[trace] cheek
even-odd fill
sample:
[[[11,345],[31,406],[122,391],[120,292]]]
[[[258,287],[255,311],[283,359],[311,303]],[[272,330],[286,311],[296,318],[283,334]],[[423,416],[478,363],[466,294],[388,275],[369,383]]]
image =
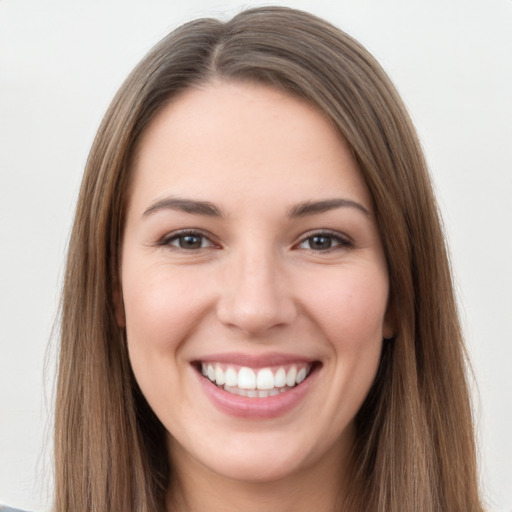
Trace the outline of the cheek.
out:
[[[139,270],[130,276],[127,268],[127,275],[123,282],[123,294],[126,319],[126,327],[129,344],[142,343],[149,349],[167,351],[171,348],[177,349],[181,341],[199,320],[205,307],[205,296],[195,279],[191,279],[190,273],[168,272],[158,266],[144,271]]]
[[[331,353],[325,364],[325,374],[329,376],[329,390],[325,392],[325,410],[330,411],[328,421],[331,426],[330,437],[335,439],[352,421],[360,408],[376,376],[381,355],[384,325],[388,298],[388,281],[386,272],[377,267],[347,271],[324,281],[309,298],[312,314],[315,319],[315,324]]]
[[[345,272],[341,271],[316,281],[316,286],[310,292],[308,296],[309,308],[319,327],[326,337],[334,347],[349,351],[354,350],[363,350],[367,343],[373,344],[382,340],[388,299],[388,283],[387,274],[384,269],[364,267]]]
[[[131,366],[138,384],[151,407],[160,418],[177,418],[182,412],[182,402],[176,398],[182,396],[187,392],[182,386],[184,374],[189,365],[183,365],[182,349],[193,334],[201,319],[205,314],[205,293],[199,286],[199,277],[173,270],[172,275],[164,264],[135,267],[134,262],[127,261],[123,267],[123,295],[125,314],[127,343]],[[169,395],[171,388],[173,393]]]
[[[157,414],[162,417],[170,414],[171,403],[167,391],[173,388],[178,395],[186,366],[180,363],[182,350],[205,314],[205,293],[198,285],[198,276],[177,272],[175,268],[171,275],[165,265],[159,264],[144,267],[125,264],[123,268],[123,295],[125,312],[127,344],[131,365],[136,379],[144,395]]]

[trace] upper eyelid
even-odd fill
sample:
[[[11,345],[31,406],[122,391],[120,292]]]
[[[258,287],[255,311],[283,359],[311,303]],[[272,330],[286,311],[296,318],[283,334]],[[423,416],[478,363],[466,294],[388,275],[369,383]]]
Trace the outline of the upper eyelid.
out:
[[[175,239],[181,236],[192,235],[197,235],[205,238],[213,245],[220,245],[220,244],[214,235],[201,229],[197,228],[185,228],[168,233],[161,237],[157,243],[157,244],[162,245],[166,244]]]
[[[326,229],[315,229],[317,230],[312,230],[305,233],[300,236],[297,242],[298,244],[314,236],[323,235],[327,235],[332,237],[337,238],[348,243],[352,243],[352,239],[347,235],[343,233],[334,230]]]
[[[301,236],[299,240],[292,245],[291,250],[304,250],[318,255],[323,254],[333,253],[343,249],[350,249],[354,248],[354,244],[351,238],[339,232],[325,229],[323,230],[314,230]],[[324,249],[302,248],[302,244],[306,243],[310,239],[316,236],[322,236],[322,235],[330,237],[334,243],[334,245],[328,248]]]

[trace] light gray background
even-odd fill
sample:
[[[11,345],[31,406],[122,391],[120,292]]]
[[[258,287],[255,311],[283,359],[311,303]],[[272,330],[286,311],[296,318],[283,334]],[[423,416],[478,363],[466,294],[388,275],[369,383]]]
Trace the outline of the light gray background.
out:
[[[51,492],[51,406],[55,350],[49,350],[45,370],[45,356],[57,307],[66,245],[82,171],[93,136],[108,103],[125,76],[150,47],[174,27],[194,17],[227,15],[264,2],[208,1],[106,0],[100,1],[0,0],[0,502],[38,511],[48,510]],[[397,85],[413,117],[431,167],[449,239],[464,324],[478,387],[474,392],[482,466],[482,485],[490,510],[512,510],[512,14],[512,0],[344,0],[338,1],[281,1],[325,17],[359,39],[378,58]]]

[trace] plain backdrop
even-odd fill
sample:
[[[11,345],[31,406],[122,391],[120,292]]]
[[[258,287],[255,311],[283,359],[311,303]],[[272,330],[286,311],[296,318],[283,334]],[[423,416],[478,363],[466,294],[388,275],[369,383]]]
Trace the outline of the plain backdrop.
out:
[[[57,310],[66,246],[81,175],[92,139],[108,103],[127,74],[153,44],[179,24],[199,16],[229,17],[245,7],[260,5],[264,2],[209,1],[105,0],[100,1],[0,0],[0,502],[36,511],[48,510],[51,502],[51,430],[55,348],[48,344]],[[481,459],[482,486],[490,510],[512,511],[512,40],[512,0],[396,0],[284,1],[280,4],[301,8],[322,16],[357,38],[376,56],[397,85],[417,127],[431,169],[447,231],[465,331],[476,380],[474,398]]]

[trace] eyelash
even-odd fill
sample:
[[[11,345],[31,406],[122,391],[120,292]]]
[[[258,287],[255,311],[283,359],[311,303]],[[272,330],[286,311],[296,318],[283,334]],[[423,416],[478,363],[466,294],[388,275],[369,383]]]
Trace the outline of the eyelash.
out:
[[[197,230],[182,230],[184,231],[175,232],[161,239],[157,245],[159,246],[172,248],[172,250],[181,250],[187,252],[196,252],[213,247],[214,248],[220,248],[217,244],[211,240],[211,235],[209,235]],[[303,249],[322,254],[342,248],[349,248],[353,246],[352,242],[338,233],[325,230],[308,233],[302,237],[300,241],[293,246],[293,248],[301,248],[302,244],[309,242],[316,238],[321,238],[326,239],[330,242],[331,246],[326,248],[320,249],[307,248],[303,247]],[[188,248],[181,246],[180,241],[187,237],[201,239],[201,247],[196,247]],[[208,245],[204,246],[202,245],[206,241]],[[177,242],[178,245],[174,245],[173,242]]]
[[[175,232],[163,238],[158,244],[160,246],[169,247],[178,250],[182,250],[188,252],[195,252],[211,247],[219,247],[211,240],[211,236],[197,230],[183,230],[178,232]],[[184,239],[186,237],[201,238],[201,247],[189,248],[182,247],[178,245],[172,245],[175,240],[179,244],[180,239]],[[202,246],[204,241],[208,241],[208,245],[204,247]]]
[[[299,247],[303,244],[309,241],[310,243],[315,238],[322,238],[330,240],[331,243],[335,243],[336,244],[329,247],[324,249],[320,249],[304,248],[307,250],[317,253],[328,253],[328,252],[343,248],[348,248],[352,247],[352,243],[348,238],[343,236],[338,233],[326,230],[324,230],[304,234],[300,242],[293,247]]]

